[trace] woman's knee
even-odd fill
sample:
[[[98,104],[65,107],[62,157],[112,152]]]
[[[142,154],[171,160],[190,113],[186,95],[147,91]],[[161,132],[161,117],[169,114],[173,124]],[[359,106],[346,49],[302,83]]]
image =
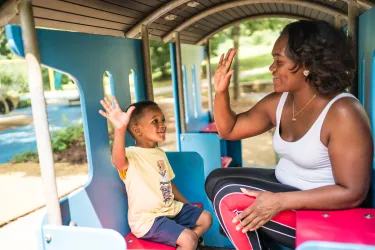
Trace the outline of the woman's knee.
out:
[[[225,176],[229,176],[225,174],[226,170],[226,169],[219,168],[214,170],[207,176],[205,183],[205,190],[207,195],[211,200],[213,199],[215,194],[214,191],[217,184],[219,180],[223,179]]]

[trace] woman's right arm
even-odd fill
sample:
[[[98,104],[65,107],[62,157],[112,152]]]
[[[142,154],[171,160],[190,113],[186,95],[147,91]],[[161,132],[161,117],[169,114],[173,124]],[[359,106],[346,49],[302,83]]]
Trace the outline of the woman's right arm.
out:
[[[236,50],[230,49],[225,57],[222,55],[219,62],[218,67],[215,72],[214,79],[214,84],[216,92],[214,104],[214,116],[216,125],[220,136],[225,139],[232,140],[237,140],[258,135],[267,131],[273,127],[275,122],[274,120],[276,108],[281,95],[276,93],[271,94],[259,101],[254,107],[247,111],[237,115],[231,110],[230,105],[229,86],[231,75],[233,74],[233,70],[229,71],[233,58],[236,54]]]

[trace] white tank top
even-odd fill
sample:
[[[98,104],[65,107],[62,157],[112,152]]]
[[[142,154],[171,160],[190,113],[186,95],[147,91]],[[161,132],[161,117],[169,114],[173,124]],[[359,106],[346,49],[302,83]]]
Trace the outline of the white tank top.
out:
[[[273,137],[273,142],[274,150],[281,156],[275,170],[276,177],[279,182],[304,190],[312,189],[323,186],[335,184],[331,163],[328,152],[328,148],[324,146],[320,139],[322,125],[327,113],[334,102],[339,99],[345,97],[350,97],[355,98],[354,96],[348,93],[339,94],[328,103],[315,122],[305,135],[300,139],[294,142],[288,142],[282,139],[280,135],[280,124],[282,112],[288,93],[283,93],[279,102],[276,113],[276,130]]]

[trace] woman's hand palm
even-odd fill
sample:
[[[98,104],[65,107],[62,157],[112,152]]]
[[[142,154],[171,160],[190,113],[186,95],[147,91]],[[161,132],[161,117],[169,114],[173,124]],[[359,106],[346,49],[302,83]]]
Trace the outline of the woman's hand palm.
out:
[[[230,82],[230,79],[234,71],[235,70],[229,71],[234,57],[237,51],[236,49],[230,49],[224,57],[224,53],[221,57],[217,68],[214,74],[214,85],[216,92],[223,92],[227,90],[229,86]]]

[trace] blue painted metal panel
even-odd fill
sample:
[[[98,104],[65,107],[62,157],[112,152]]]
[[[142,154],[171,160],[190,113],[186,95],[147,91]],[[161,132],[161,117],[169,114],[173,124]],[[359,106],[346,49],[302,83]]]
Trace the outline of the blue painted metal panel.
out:
[[[201,64],[205,57],[205,51],[204,46],[188,45],[182,43],[181,48],[182,64],[185,70],[184,78],[185,90],[185,103],[188,117],[187,122],[187,132],[198,132],[204,128],[208,124],[210,120],[209,116],[209,112],[202,112],[202,105],[200,76],[200,72]]]
[[[176,46],[174,43],[170,43],[170,55],[171,61],[172,79],[173,95],[175,102],[174,108],[174,112],[176,128],[176,134],[177,150],[181,152],[181,143],[180,141],[181,127],[179,115],[179,100],[177,80],[176,51]]]
[[[175,153],[167,153],[168,158],[176,176],[173,181],[176,185],[182,194],[186,197],[189,202],[199,202],[203,203],[204,209],[210,212],[213,217],[213,225],[204,235],[204,241],[206,246],[225,247],[233,247],[228,238],[222,236],[219,232],[219,223],[214,211],[211,203],[205,193],[204,185],[205,181],[205,171],[203,164],[202,157],[198,154],[194,152]],[[188,134],[189,137],[191,134]]]
[[[365,76],[366,69],[365,71],[366,63],[364,53],[362,53],[360,58],[359,71],[359,84],[358,89],[359,87],[358,95],[359,93],[359,99],[362,105],[364,105],[365,95],[364,89],[365,83],[366,74]]]
[[[221,167],[221,155],[220,148],[221,148],[219,136],[217,134],[195,133],[181,133],[181,148],[183,152],[197,152],[203,158],[204,162],[204,175],[205,179],[214,169]]]
[[[198,116],[199,112],[198,107],[201,106],[201,99],[198,90],[197,83],[198,85],[198,80],[196,74],[196,69],[195,65],[192,65],[192,69],[193,85],[193,91],[192,93],[194,101],[194,106],[193,104],[194,112],[194,118],[198,118]]]
[[[302,244],[296,249],[299,250],[375,250],[375,246],[371,246],[355,244],[350,244],[331,242],[310,241]]]
[[[230,167],[241,167],[243,163],[242,160],[242,144],[241,140],[238,140],[234,141],[226,141],[227,145],[227,156],[230,156],[232,159],[232,163],[231,161]]]
[[[373,133],[374,136],[375,128],[375,113],[374,115],[375,109],[375,47],[372,55],[371,62],[372,68],[371,66],[370,84],[369,83],[371,90],[370,92],[371,96],[371,101],[370,99],[371,105],[370,111],[371,113],[371,125]]]
[[[362,14],[359,18],[359,26],[358,30],[359,34],[358,41],[358,55],[363,55],[363,60],[366,62],[363,67],[363,80],[359,82],[360,88],[359,90],[363,89],[363,104],[366,111],[369,116],[371,122],[372,132],[375,140],[375,72],[375,35],[374,31],[375,15],[375,8],[373,8]],[[373,207],[375,207],[375,181],[374,177],[372,181],[373,197],[372,201],[373,203]],[[360,60],[358,67],[361,69],[362,60]],[[375,171],[375,156],[373,162],[374,171]],[[375,174],[373,171],[373,177]]]
[[[187,77],[187,73],[186,66],[182,65],[183,83],[184,102],[185,108],[185,120],[186,124],[189,124],[191,115],[190,107],[192,102],[191,103],[191,98],[189,98],[189,89]]]
[[[44,244],[46,250],[58,250],[75,249],[79,250],[83,249],[98,250],[108,249],[115,250],[122,250],[127,249],[125,241],[123,237],[117,232],[115,230],[107,229],[86,228],[80,227],[58,226],[51,226],[47,225],[43,227],[43,235],[45,240],[45,236],[49,235],[51,239],[49,243],[45,241]]]
[[[54,72],[54,85],[56,90],[60,90],[62,86],[62,75],[63,77],[62,73],[55,71]]]
[[[136,72],[133,70],[131,70],[133,74],[133,78],[135,91],[135,95],[136,99],[135,102],[140,102],[138,101],[146,100],[146,90],[144,86],[142,86],[138,80],[137,72]],[[133,99],[132,102],[134,102]]]
[[[107,121],[99,115],[98,110],[102,108],[99,102],[104,96],[102,81],[103,72],[109,71],[112,75],[114,83],[113,91],[117,98],[121,107],[125,109],[130,104],[129,73],[132,68],[137,75],[139,86],[144,86],[141,41],[128,39],[51,30],[44,30],[38,29],[37,34],[42,64],[68,74],[75,80],[80,92],[82,110],[89,169],[89,181],[84,187],[61,201],[63,221],[65,225],[71,220],[75,221],[81,227],[101,227],[113,229],[124,235],[129,232],[127,220],[127,198],[123,182],[119,179],[116,168],[112,167],[107,129]],[[24,56],[21,33],[19,26],[7,26],[6,31],[9,44],[12,50],[20,56]],[[127,145],[133,144],[132,136],[127,135]]]

